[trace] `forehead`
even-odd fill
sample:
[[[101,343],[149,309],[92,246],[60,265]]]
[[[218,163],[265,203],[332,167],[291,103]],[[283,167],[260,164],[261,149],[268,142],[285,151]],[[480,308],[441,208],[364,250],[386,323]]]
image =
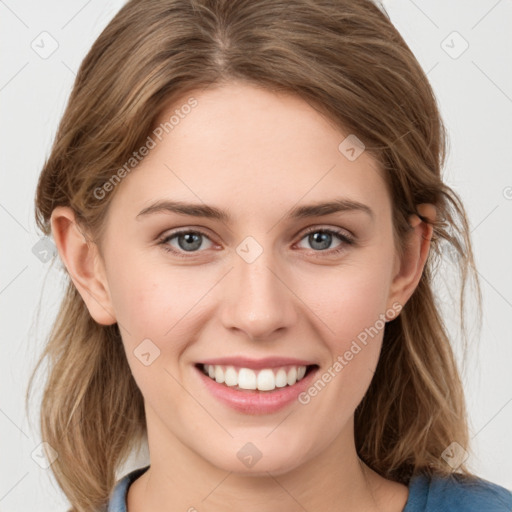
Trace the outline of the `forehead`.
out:
[[[355,160],[350,160],[339,147],[351,134],[342,131],[323,116],[312,106],[298,96],[274,92],[247,84],[231,83],[186,93],[163,112],[151,136],[154,146],[135,169],[123,181],[112,202],[135,215],[156,200],[165,198],[189,202],[216,204],[244,215],[262,215],[266,212],[274,214],[302,203],[311,203],[342,196],[364,203],[371,203],[376,213],[382,213],[389,207],[386,187],[381,170],[373,158],[364,150]]]

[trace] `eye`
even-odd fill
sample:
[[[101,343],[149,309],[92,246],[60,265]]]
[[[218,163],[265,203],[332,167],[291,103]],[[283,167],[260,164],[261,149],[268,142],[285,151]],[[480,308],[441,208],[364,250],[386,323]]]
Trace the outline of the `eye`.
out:
[[[333,254],[337,254],[345,250],[347,245],[353,245],[355,241],[353,237],[344,231],[336,229],[326,229],[314,227],[308,230],[303,236],[302,240],[306,239],[316,253],[321,252],[325,252],[331,255]],[[333,239],[333,236],[342,242],[335,248],[328,251]]]
[[[206,234],[200,231],[186,230],[181,230],[168,235],[159,242],[165,251],[173,253],[181,257],[186,257],[182,252],[198,252],[197,250],[203,245],[202,243],[204,238],[210,240]],[[169,245],[171,240],[176,239],[178,244],[178,248]]]
[[[353,237],[342,230],[313,227],[306,231],[301,240],[307,239],[313,248],[315,253],[325,253],[329,255],[337,254],[345,250],[347,245],[352,245],[356,242]],[[189,230],[176,231],[162,238],[159,243],[166,252],[170,252],[179,257],[188,257],[185,253],[197,253],[202,246],[205,239],[212,243],[207,234],[199,230]],[[332,244],[333,236],[341,242],[336,248],[329,250],[329,246]],[[171,243],[171,241],[177,242],[177,246]],[[318,254],[317,256],[322,256],[325,254]]]

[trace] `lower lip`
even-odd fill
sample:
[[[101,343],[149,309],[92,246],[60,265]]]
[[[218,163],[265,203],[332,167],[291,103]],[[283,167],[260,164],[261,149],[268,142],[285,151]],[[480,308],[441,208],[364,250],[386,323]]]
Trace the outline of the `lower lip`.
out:
[[[310,385],[319,369],[318,366],[312,370],[302,379],[291,386],[287,386],[270,391],[248,390],[242,391],[231,388],[223,384],[220,384],[206,375],[200,368],[195,367],[202,381],[211,394],[223,403],[235,410],[243,413],[256,415],[261,414],[270,414],[278,411],[294,402],[302,392],[304,392]]]

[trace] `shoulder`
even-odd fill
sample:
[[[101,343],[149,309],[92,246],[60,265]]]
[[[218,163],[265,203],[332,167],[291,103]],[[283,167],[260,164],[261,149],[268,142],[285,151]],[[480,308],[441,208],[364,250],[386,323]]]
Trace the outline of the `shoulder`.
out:
[[[126,512],[126,498],[129,486],[134,481],[146,471],[150,465],[134,470],[127,474],[118,481],[113,489],[109,499],[107,512]]]
[[[480,512],[484,511],[495,512],[512,512],[512,494],[508,489],[481,478],[475,477],[471,478],[455,473],[449,476],[441,476],[437,475],[431,476],[422,473],[413,476],[409,485],[409,499],[403,512]]]

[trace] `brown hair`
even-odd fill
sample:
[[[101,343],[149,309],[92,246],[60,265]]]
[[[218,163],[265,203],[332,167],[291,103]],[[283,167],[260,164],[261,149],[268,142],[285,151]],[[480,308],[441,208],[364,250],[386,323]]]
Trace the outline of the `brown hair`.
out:
[[[36,196],[36,222],[43,234],[50,235],[50,217],[55,206],[70,206],[91,242],[100,245],[107,210],[116,188],[100,200],[93,192],[107,182],[145,140],[166,106],[187,92],[235,80],[300,96],[347,133],[356,134],[385,172],[393,207],[393,226],[397,251],[403,250],[404,236],[410,228],[407,219],[420,203],[434,203],[437,213],[429,255],[419,284],[399,316],[386,324],[381,355],[373,380],[355,415],[356,449],[362,460],[382,476],[407,484],[412,474],[419,471],[446,475],[454,472],[440,455],[454,440],[469,451],[467,416],[463,388],[433,282],[438,265],[449,255],[460,273],[460,324],[465,335],[464,298],[468,275],[473,275],[479,309],[481,304],[480,288],[474,266],[466,212],[457,194],[442,181],[441,172],[445,158],[446,136],[432,89],[423,70],[383,9],[368,0],[129,0],[100,35],[82,63],[49,156],[40,175]],[[91,511],[105,504],[116,481],[116,470],[146,434],[143,399],[128,366],[117,324],[102,327],[92,319],[80,294],[67,274],[67,289],[46,345],[29,382],[28,398],[36,371],[47,358],[50,370],[43,397],[40,417],[42,436],[60,455],[50,467],[75,511]],[[464,463],[457,472],[472,477]]]

